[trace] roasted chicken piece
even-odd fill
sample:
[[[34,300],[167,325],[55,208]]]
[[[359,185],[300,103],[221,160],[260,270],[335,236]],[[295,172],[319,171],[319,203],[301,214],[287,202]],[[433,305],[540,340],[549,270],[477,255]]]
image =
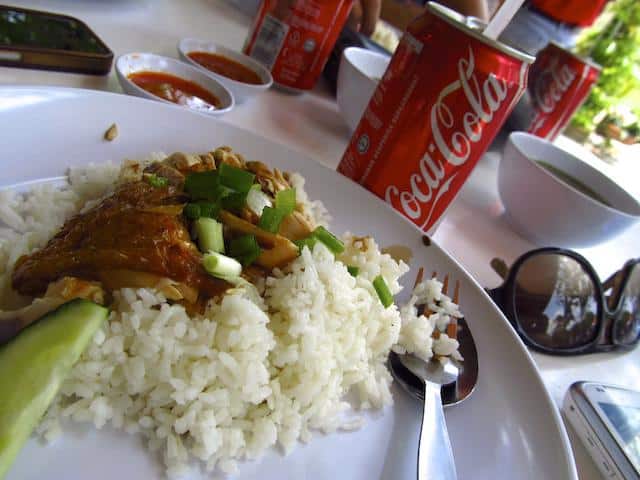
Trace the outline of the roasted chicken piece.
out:
[[[50,284],[64,277],[72,277],[99,282],[108,292],[122,288],[154,288],[173,301],[182,301],[189,308],[201,306],[210,298],[217,297],[232,285],[208,274],[202,265],[202,255],[191,238],[187,222],[182,214],[185,204],[194,200],[183,190],[187,174],[219,169],[222,163],[253,172],[263,192],[274,202],[276,193],[291,187],[286,175],[259,162],[248,162],[228,147],[220,147],[208,153],[197,155],[175,152],[161,161],[146,165],[136,162],[127,162],[121,173],[115,192],[93,208],[70,219],[43,249],[17,260],[12,277],[13,289],[24,295],[41,296]],[[258,277],[274,268],[284,266],[298,256],[298,247],[292,242],[308,237],[314,229],[312,222],[301,212],[295,211],[283,219],[277,233],[273,234],[259,228],[259,215],[245,206],[236,214],[222,210],[218,216],[230,238],[243,234],[254,235],[262,250],[254,266],[250,276]]]
[[[209,298],[222,294],[230,285],[226,282],[211,276],[202,267],[201,254],[193,242],[181,215],[182,207],[186,201],[180,185],[180,172],[175,168],[165,186],[153,186],[146,179],[121,184],[115,192],[95,207],[68,220],[59,232],[41,250],[17,260],[12,277],[13,287],[22,295],[39,296],[45,293],[49,284],[65,276],[74,276],[84,279],[101,281],[108,289],[145,286],[166,289],[169,298],[191,300],[198,296]],[[171,165],[154,166],[166,175]]]

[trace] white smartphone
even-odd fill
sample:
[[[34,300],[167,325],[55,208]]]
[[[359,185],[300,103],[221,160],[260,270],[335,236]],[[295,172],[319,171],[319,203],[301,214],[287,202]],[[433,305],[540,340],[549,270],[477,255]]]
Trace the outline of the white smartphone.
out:
[[[624,480],[640,480],[640,392],[619,387],[592,382],[577,382],[570,387],[565,397],[563,408],[563,412],[593,458],[605,478]]]

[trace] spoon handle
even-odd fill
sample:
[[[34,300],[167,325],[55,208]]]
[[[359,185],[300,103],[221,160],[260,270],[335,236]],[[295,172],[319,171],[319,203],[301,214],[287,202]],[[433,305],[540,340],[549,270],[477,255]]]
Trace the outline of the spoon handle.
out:
[[[424,406],[418,454],[418,480],[457,480],[457,475],[454,460],[443,411],[440,394],[440,385],[425,380]]]

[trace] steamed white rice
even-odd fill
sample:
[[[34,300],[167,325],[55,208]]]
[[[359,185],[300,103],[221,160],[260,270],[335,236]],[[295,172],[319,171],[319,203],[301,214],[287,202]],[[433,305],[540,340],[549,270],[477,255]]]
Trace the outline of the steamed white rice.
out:
[[[310,441],[313,431],[329,432],[360,427],[362,421],[351,408],[379,408],[392,403],[390,388],[392,379],[385,364],[389,351],[411,352],[427,360],[434,355],[457,356],[457,341],[442,333],[436,341],[431,338],[434,329],[445,330],[452,317],[460,316],[457,306],[441,292],[442,285],[435,279],[420,283],[406,306],[384,308],[373,289],[372,280],[382,274],[394,295],[401,290],[399,279],[409,268],[382,253],[373,239],[344,235],[346,250],[337,260],[321,243],[307,250],[284,271],[276,270],[259,288],[245,282],[227,293],[219,304],[210,304],[204,314],[189,318],[182,306],[170,304],[163,295],[150,289],[125,289],[115,292],[111,315],[68,377],[38,431],[51,441],[60,429],[60,418],[93,423],[98,429],[106,425],[145,436],[150,449],[161,453],[170,477],[186,473],[196,458],[210,471],[236,472],[238,460],[258,458],[274,445],[288,453],[300,441]],[[38,186],[25,195],[10,191],[0,192],[0,219],[8,228],[0,228],[0,305],[4,311],[29,303],[10,289],[11,268],[19,256],[44,245],[66,219],[109,192],[119,175],[119,168],[108,164],[70,171],[70,186],[62,190],[53,186]],[[324,225],[329,219],[321,203],[308,201],[302,176],[294,175],[292,180],[307,212]],[[428,317],[418,316],[415,304],[427,303],[433,314]],[[360,272],[356,279],[347,272],[346,265],[359,266]],[[355,405],[344,400],[347,393],[355,394]]]

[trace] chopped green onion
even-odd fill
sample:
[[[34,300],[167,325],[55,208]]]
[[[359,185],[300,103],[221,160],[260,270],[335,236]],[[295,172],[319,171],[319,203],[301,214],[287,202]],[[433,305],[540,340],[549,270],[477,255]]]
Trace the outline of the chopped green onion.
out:
[[[200,210],[200,216],[204,217],[213,218],[217,218],[220,208],[219,204],[203,201],[201,201],[196,204]]]
[[[268,196],[260,190],[260,185],[255,184],[250,190],[247,196],[246,201],[247,207],[255,213],[256,215],[261,216],[265,207],[271,207],[272,203]],[[257,187],[259,188],[252,188]]]
[[[183,210],[183,214],[189,219],[194,220],[198,219],[201,215],[201,209],[199,205],[194,203],[190,203],[185,206]]]
[[[318,240],[322,243],[335,255],[343,252],[345,248],[343,242],[336,237],[323,227],[319,226],[306,238],[294,242],[298,247],[301,252],[304,246],[306,245],[311,251]]]
[[[378,275],[373,281],[373,285],[376,292],[382,304],[386,308],[393,304],[393,297],[386,282],[382,276]]]
[[[320,226],[313,231],[312,235],[322,242],[329,250],[335,254],[339,254],[343,252],[345,248],[343,242],[336,237],[325,228]]]
[[[190,203],[185,206],[183,210],[183,214],[190,220],[196,220],[201,217],[217,218],[220,208],[217,204],[210,202],[202,201],[194,203]]]
[[[200,250],[204,252],[210,251],[215,252],[220,252],[224,253],[223,225],[219,222],[211,218],[201,217],[194,222],[194,229],[197,237]]]
[[[223,208],[230,211],[238,212],[246,205],[247,193],[233,192],[222,198],[221,203]]]
[[[268,232],[273,233],[277,233],[284,216],[281,211],[276,208],[270,207],[265,207],[259,220],[258,227]]]
[[[276,193],[275,203],[276,209],[282,212],[283,216],[289,215],[295,210],[296,204],[296,190],[293,188],[289,188]]]
[[[295,189],[291,188],[276,193],[275,207],[272,207],[269,199],[265,195],[265,199],[258,201],[262,204],[256,208],[261,208],[261,215],[258,226],[260,228],[271,233],[277,233],[284,217],[290,214],[294,211],[296,204],[296,194]],[[252,192],[248,193],[250,197]]]
[[[216,252],[208,252],[203,257],[203,266],[208,273],[214,276],[222,278],[231,277],[236,277],[240,275],[242,271],[242,267],[240,263],[234,259]]]
[[[242,235],[231,240],[230,245],[230,251],[231,255],[238,254],[242,254],[259,249],[259,246],[256,237],[253,235]]]
[[[197,172],[188,174],[185,179],[184,190],[194,199],[217,200],[220,198],[221,193],[220,184],[217,171],[206,171],[204,172]]]
[[[351,276],[356,277],[358,276],[359,272],[359,267],[355,266],[347,266],[347,270]]]
[[[314,246],[317,242],[317,238],[312,235],[308,237],[300,240],[293,241],[301,252],[305,246],[311,251],[312,251]]]
[[[244,255],[239,258],[240,263],[245,267],[246,267],[254,263],[259,257],[261,253],[261,251],[257,251],[252,253],[248,253]]]
[[[245,266],[247,266],[254,262],[259,256],[261,252],[259,245],[255,236],[251,235],[243,235],[232,240],[229,244],[229,254],[241,262]]]
[[[148,183],[152,186],[156,188],[160,188],[164,187],[168,185],[168,179],[165,177],[159,176],[155,174],[151,174],[145,177]]]
[[[221,163],[217,171],[219,174],[220,183],[225,186],[238,192],[247,193],[251,188],[255,178],[254,174],[243,169],[237,168],[225,163]]]

